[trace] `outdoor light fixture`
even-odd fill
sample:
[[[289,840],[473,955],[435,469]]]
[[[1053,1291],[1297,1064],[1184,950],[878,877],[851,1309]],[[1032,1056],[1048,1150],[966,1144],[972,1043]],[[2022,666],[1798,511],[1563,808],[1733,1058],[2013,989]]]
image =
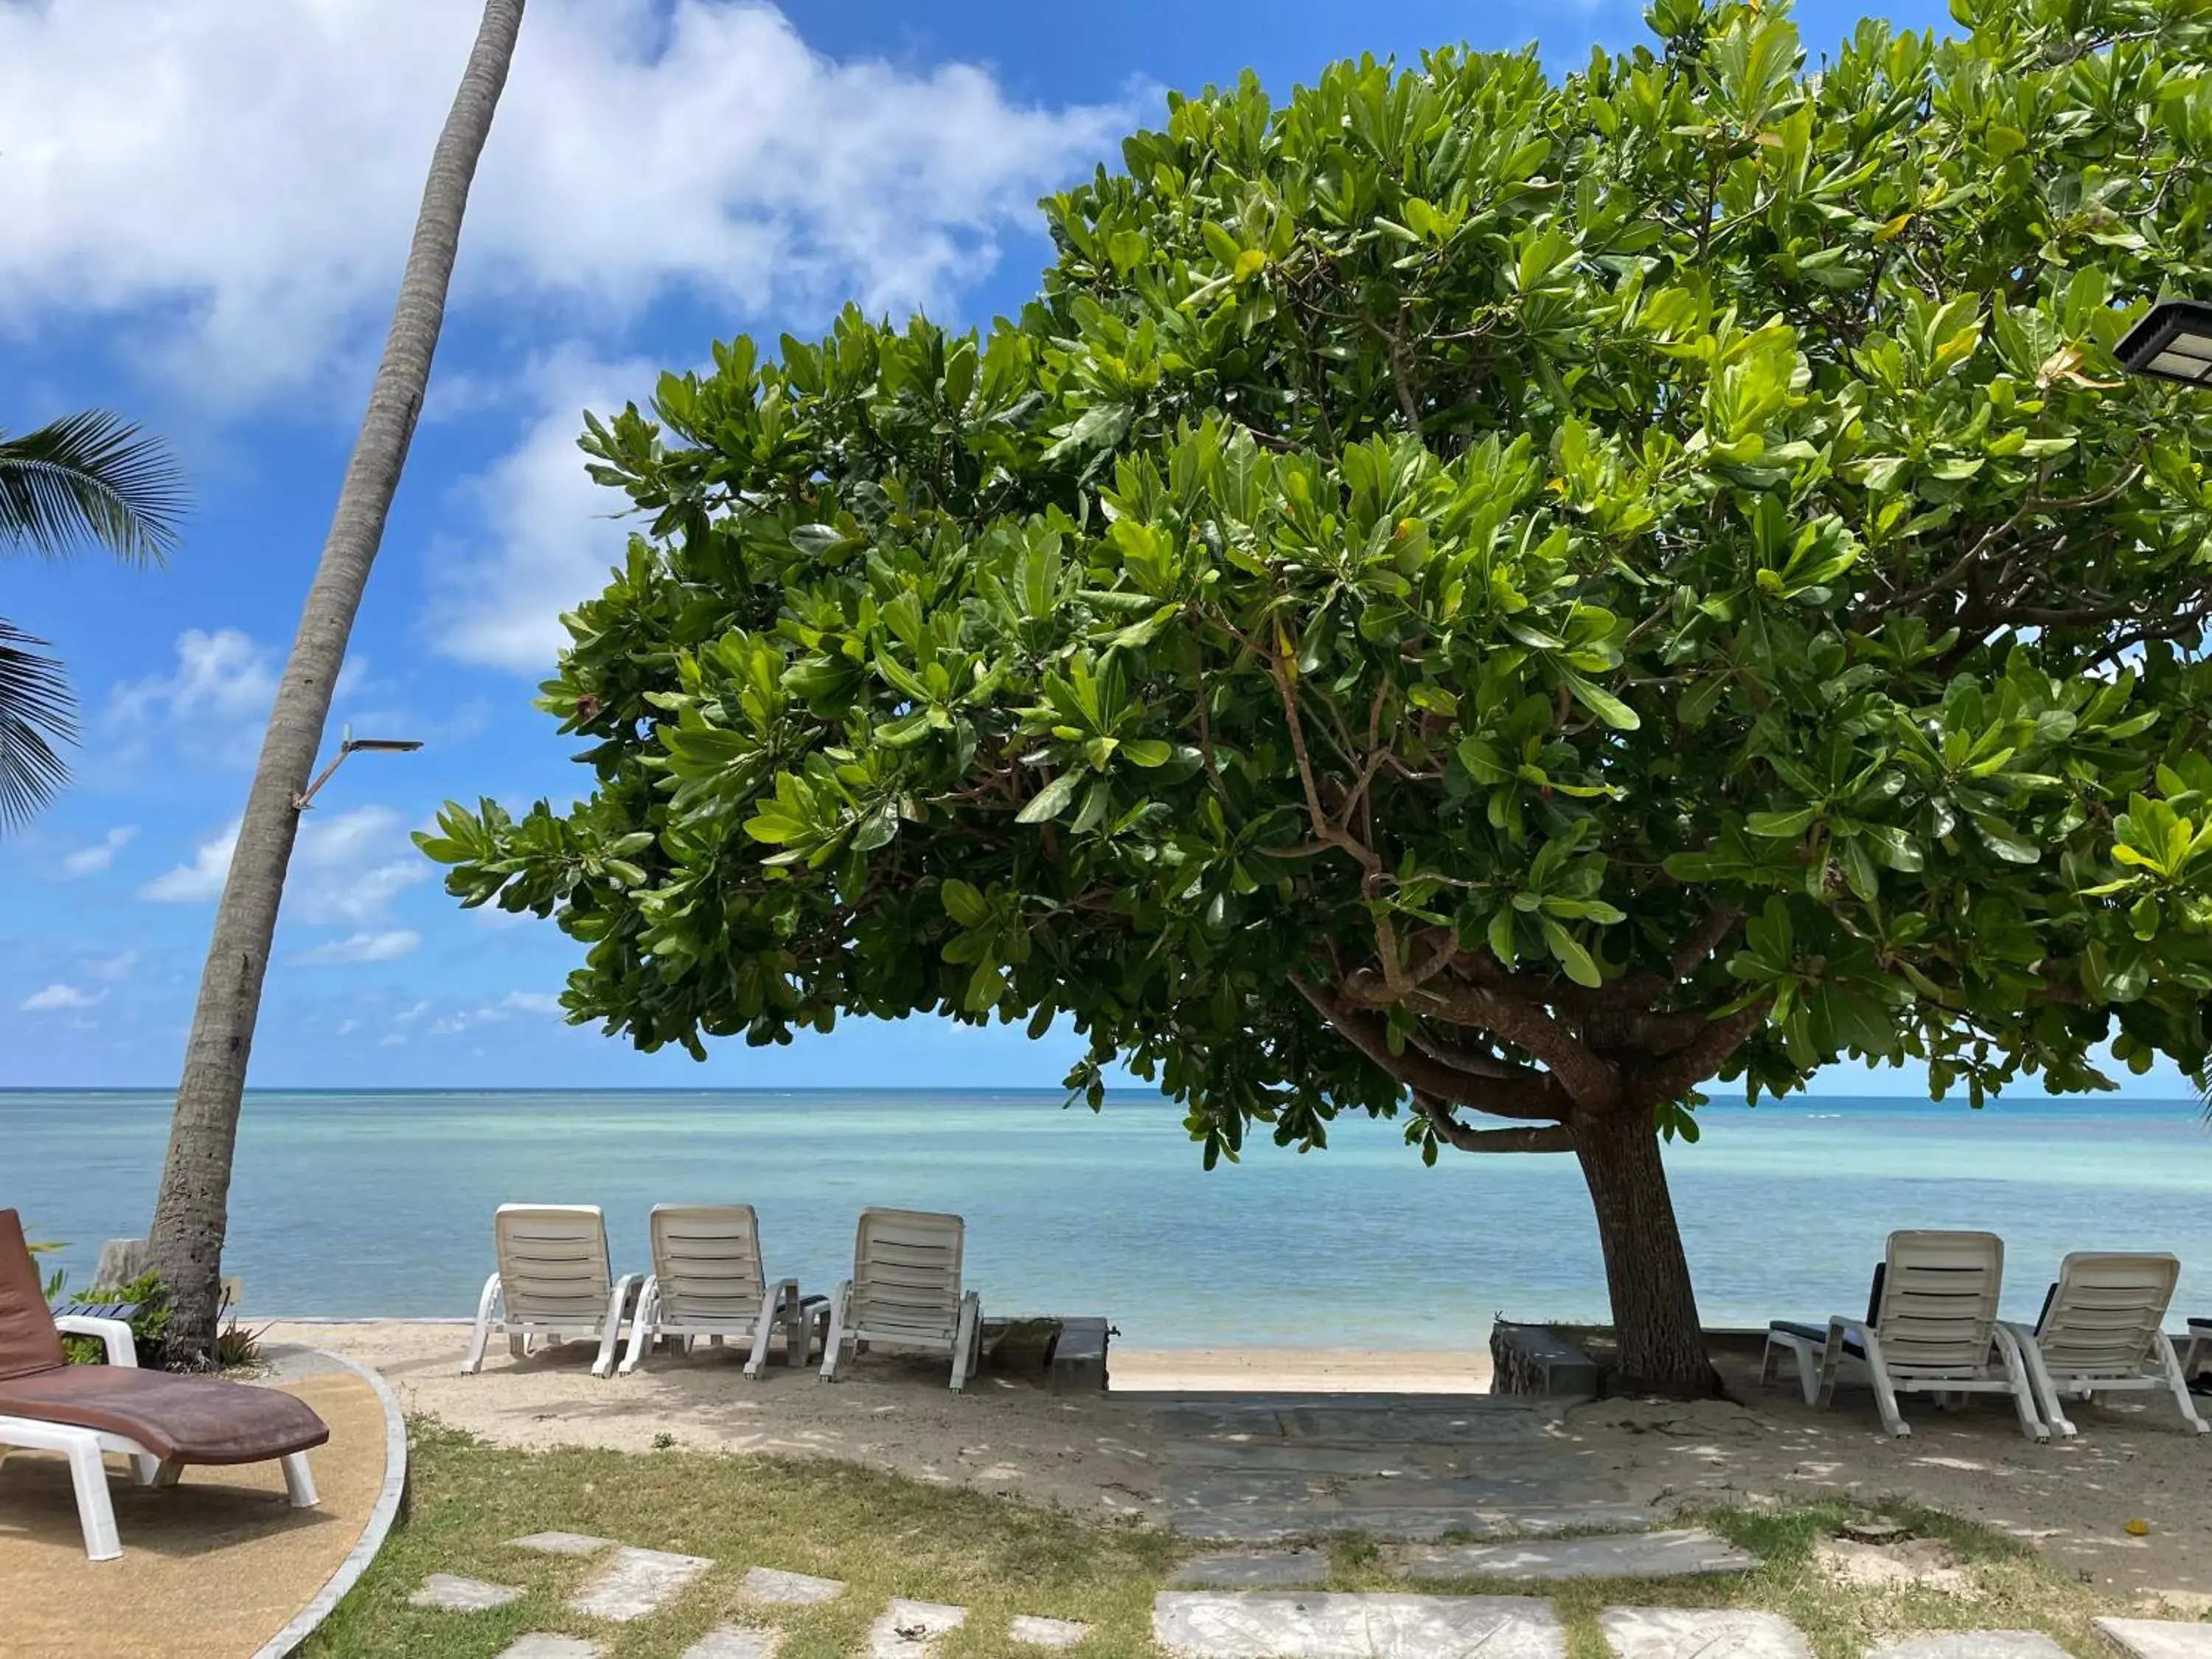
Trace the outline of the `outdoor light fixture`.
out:
[[[2117,352],[2124,368],[2130,372],[2193,386],[2212,387],[2212,303],[2190,299],[2168,299],[2158,301],[2119,343]]]
[[[296,811],[307,810],[314,795],[350,754],[358,751],[400,753],[415,751],[424,745],[417,740],[378,739],[357,739],[353,738],[349,728],[343,735],[337,755],[313,781],[304,792],[295,794],[293,801]]]

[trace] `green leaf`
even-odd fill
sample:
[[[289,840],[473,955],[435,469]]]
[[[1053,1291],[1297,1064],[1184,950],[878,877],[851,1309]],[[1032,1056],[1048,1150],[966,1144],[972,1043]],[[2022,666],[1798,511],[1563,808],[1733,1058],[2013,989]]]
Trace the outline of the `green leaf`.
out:
[[[1024,805],[1017,815],[1016,821],[1024,824],[1035,823],[1056,818],[1070,802],[1083,781],[1085,774],[1070,768],[1060,773]]]
[[[1540,915],[1539,921],[1551,954],[1561,963],[1570,978],[1578,984],[1595,988],[1603,984],[1602,976],[1595,962],[1584,947],[1561,925],[1549,917]]]
[[[1633,708],[1611,693],[1577,676],[1569,675],[1567,680],[1572,697],[1608,726],[1615,730],[1633,731],[1640,728],[1641,720]]]

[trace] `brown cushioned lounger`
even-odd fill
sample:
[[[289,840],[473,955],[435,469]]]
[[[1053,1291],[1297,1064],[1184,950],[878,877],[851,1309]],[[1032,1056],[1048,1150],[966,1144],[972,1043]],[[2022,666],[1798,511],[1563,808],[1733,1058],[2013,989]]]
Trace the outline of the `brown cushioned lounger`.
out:
[[[88,1554],[97,1560],[119,1554],[100,1454],[114,1450],[132,1455],[142,1480],[169,1485],[185,1464],[226,1465],[283,1460],[292,1502],[304,1507],[315,1500],[303,1453],[328,1441],[329,1429],[307,1403],[278,1390],[137,1369],[126,1328],[109,1321],[52,1316],[15,1212],[0,1209],[0,1452],[9,1445],[64,1451],[70,1459]],[[69,1365],[60,1339],[66,1329],[99,1337],[108,1346],[108,1365]]]

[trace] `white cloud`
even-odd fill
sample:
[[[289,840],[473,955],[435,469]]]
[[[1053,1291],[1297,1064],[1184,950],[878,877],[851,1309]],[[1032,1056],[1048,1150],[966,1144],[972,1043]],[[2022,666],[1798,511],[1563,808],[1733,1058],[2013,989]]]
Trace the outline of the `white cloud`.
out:
[[[100,979],[115,981],[126,978],[139,960],[139,953],[134,950],[127,950],[108,957],[87,959],[82,964],[87,972]]]
[[[505,996],[499,1006],[504,1009],[520,1012],[538,1014],[556,1014],[562,1012],[559,996],[554,994],[536,992],[514,991]]]
[[[401,815],[387,806],[367,805],[324,818],[312,810],[298,836],[288,873],[284,911],[289,919],[314,923],[366,924],[380,918],[395,895],[428,878],[429,866],[408,843]],[[159,902],[204,902],[220,896],[235,846],[240,827],[235,821],[221,834],[198,848],[192,860],[140,886],[139,897]]]
[[[204,902],[220,897],[240,827],[235,820],[215,838],[198,846],[190,864],[181,864],[140,885],[137,896],[157,902]]]
[[[64,858],[62,866],[65,878],[72,878],[105,872],[110,868],[118,852],[137,835],[138,828],[135,825],[124,825],[110,830],[101,841],[71,852]]]
[[[775,7],[750,0],[543,0],[532,6],[471,202],[456,297],[536,300],[623,320],[671,290],[702,294],[722,312],[824,304],[851,291],[871,310],[938,301],[994,264],[1006,228],[1035,224],[1033,198],[1104,152],[1128,118],[1112,108],[1039,109],[1012,103],[987,71],[960,64],[916,70],[817,53]],[[0,301],[19,325],[40,311],[126,313],[183,300],[187,321],[143,337],[204,396],[264,396],[358,355],[380,325],[410,232],[426,162],[470,46],[476,10],[442,0],[166,0],[124,30],[98,0],[0,8]]]
[[[421,933],[406,928],[376,932],[358,932],[343,939],[327,941],[298,955],[294,960],[307,966],[392,961],[411,952],[421,942]]]
[[[258,755],[281,674],[282,653],[237,629],[190,629],[177,636],[175,672],[118,684],[112,690],[105,718],[121,760],[137,764],[151,755],[208,759],[234,767],[250,765]],[[351,654],[342,668],[332,696],[342,700],[359,690],[368,670],[367,658]]]
[[[94,1006],[102,1000],[106,994],[90,994],[65,983],[55,982],[26,998],[19,1006],[25,1012],[42,1012],[84,1009]]]
[[[557,619],[580,600],[602,591],[635,525],[607,516],[628,505],[625,497],[590,480],[576,442],[585,407],[607,411],[650,391],[659,370],[645,361],[600,362],[572,345],[538,365],[529,379],[542,411],[518,447],[476,478],[469,488],[491,538],[491,547],[481,552],[452,551],[433,563],[438,584],[429,611],[432,637],[441,652],[463,661],[536,673],[549,672],[567,637]]]

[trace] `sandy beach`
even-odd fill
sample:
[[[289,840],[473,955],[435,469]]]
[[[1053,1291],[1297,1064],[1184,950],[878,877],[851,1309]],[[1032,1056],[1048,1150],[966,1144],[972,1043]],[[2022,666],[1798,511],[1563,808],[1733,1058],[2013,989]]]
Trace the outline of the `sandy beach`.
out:
[[[1492,1366],[1487,1352],[1275,1348],[1125,1349],[1115,1346],[1110,1352],[1109,1387],[1116,1392],[1184,1392],[1384,1393],[1438,1394],[1486,1392]]]
[[[458,1374],[468,1331],[461,1323],[284,1322],[268,1336],[332,1349],[378,1367],[410,1409],[498,1443],[532,1448],[581,1444],[645,1451],[666,1437],[685,1449],[839,1458],[1094,1516],[1161,1517],[1161,1450],[1140,1394],[1055,1395],[1030,1382],[986,1373],[959,1396],[945,1388],[945,1364],[871,1355],[835,1386],[778,1364],[750,1383],[728,1351],[659,1357],[635,1376],[602,1382],[589,1376],[591,1349],[574,1344],[518,1362],[497,1342],[477,1376]],[[1559,1432],[1574,1455],[1619,1475],[1636,1500],[1665,1509],[1716,1503],[1762,1506],[1842,1495],[1875,1504],[1912,1501],[2012,1534],[2115,1592],[2168,1592],[2180,1607],[2212,1602],[2212,1444],[2186,1432],[2169,1401],[2084,1408],[2079,1440],[2039,1446],[2023,1439],[2001,1402],[1946,1413],[1923,1401],[1909,1403],[1910,1439],[1885,1436],[1863,1390],[1828,1412],[1805,1407],[1793,1386],[1759,1389],[1755,1358],[1732,1350],[1717,1355],[1733,1399],[1693,1403],[1601,1401],[1570,1410]],[[1113,1352],[1116,1386],[1233,1392],[1384,1392],[1392,1380],[1487,1376],[1477,1355],[1218,1349]]]

